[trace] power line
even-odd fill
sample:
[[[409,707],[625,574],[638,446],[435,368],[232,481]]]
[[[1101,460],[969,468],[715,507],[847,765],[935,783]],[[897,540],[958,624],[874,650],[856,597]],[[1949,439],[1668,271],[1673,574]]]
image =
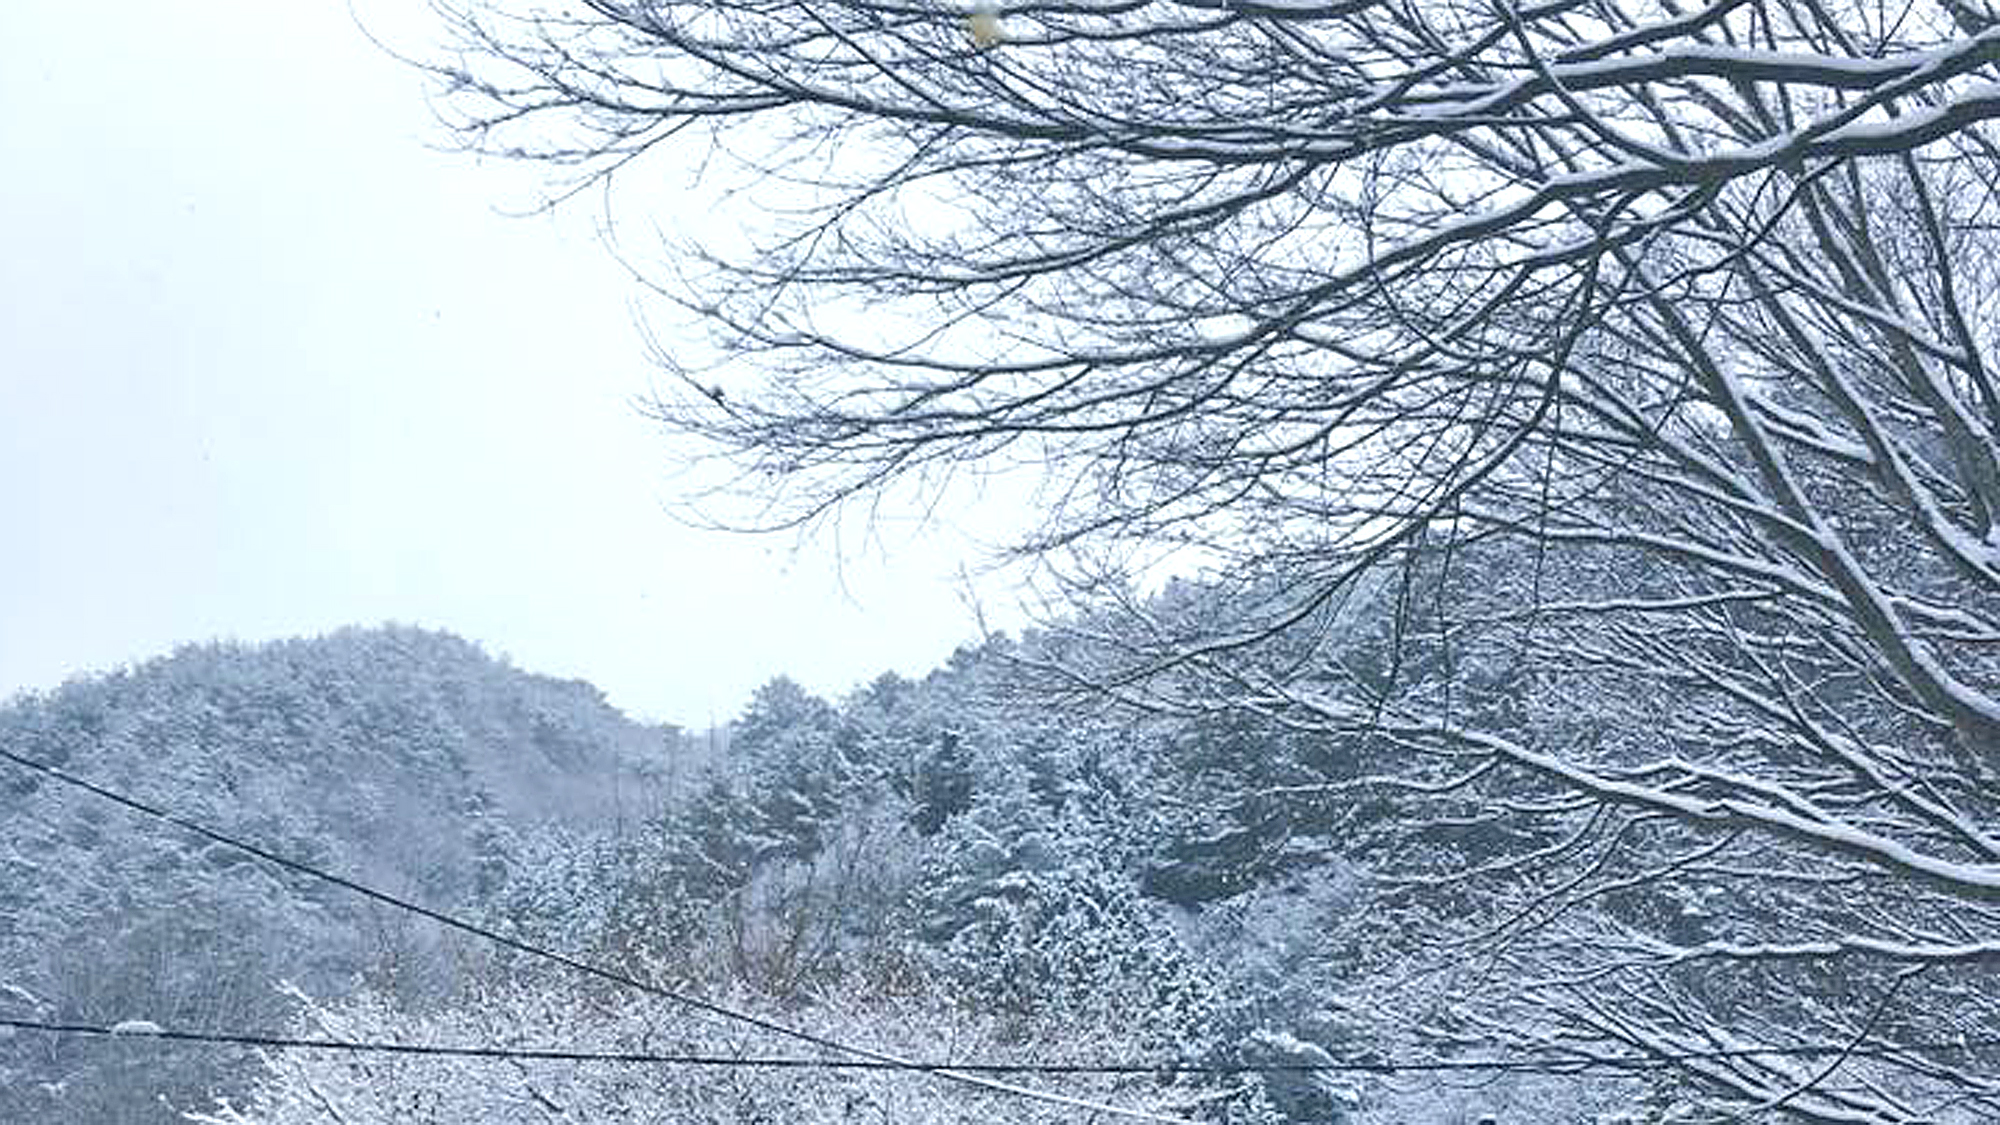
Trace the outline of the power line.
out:
[[[831,1059],[573,1050],[569,1049],[434,1045],[384,1041],[300,1037],[255,1033],[188,1031],[164,1028],[135,1031],[112,1025],[57,1022],[0,1017],[0,1027],[61,1036],[110,1038],[124,1040],[156,1040],[207,1045],[365,1054],[421,1056],[490,1060],[615,1063],[727,1068],[899,1070],[908,1069],[867,1059]]]
[[[44,1021],[0,1016],[0,1027],[54,1035],[127,1040],[156,1040],[207,1045],[362,1054],[399,1055],[483,1060],[603,1063],[710,1068],[932,1072],[947,1069],[989,1073],[1047,1071],[1057,1069],[1042,1065],[893,1063],[870,1059],[610,1051],[559,1048],[424,1044],[390,1041],[303,1037],[258,1033],[177,1030],[149,1025],[139,1030],[113,1025]]]
[[[1197,1125],[1184,1118],[1027,1087],[950,1066],[924,1065],[884,1052],[847,1043],[635,978],[626,974],[530,943],[274,852],[76,776],[60,768],[0,747],[0,758],[120,806],[295,873],[342,888],[360,896],[424,918],[507,949],[550,961],[582,974],[826,1050],[879,1064],[884,1069],[907,1071],[994,1092],[1078,1109],[1173,1125]]]
[[[1524,1073],[1573,1075],[1593,1071],[1636,1073],[1671,1064],[1772,1058],[1877,1057],[1910,1052],[1965,1051],[2000,1048],[2000,1038],[1888,1045],[1821,1044],[1711,1049],[1646,1054],[1545,1056],[1400,1062],[1346,1060],[1321,1063],[1217,1064],[1189,1063],[928,1063],[798,1057],[614,1051],[540,1047],[422,1044],[393,1041],[303,1037],[250,1032],[190,1031],[146,1025],[136,1031],[130,1026],[51,1021],[0,1016],[0,1027],[51,1035],[355,1054],[396,1055],[506,1061],[530,1061],[781,1070],[964,1072],[979,1074],[1015,1074],[1119,1076],[1230,1075],[1293,1073],[1319,1074]]]

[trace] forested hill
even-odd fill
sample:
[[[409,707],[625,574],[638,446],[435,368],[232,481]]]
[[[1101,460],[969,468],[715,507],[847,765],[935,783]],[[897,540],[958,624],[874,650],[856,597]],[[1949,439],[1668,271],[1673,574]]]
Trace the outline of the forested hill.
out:
[[[713,1057],[794,1053],[772,1024],[913,1058],[1048,1068],[1054,1103],[888,1072],[536,1065],[359,1053],[221,1051],[141,1037],[0,1037],[0,1121],[137,1125],[379,1125],[407,1121],[746,1122],[1060,1125],[1080,1119],[1079,1106],[1220,1125],[1469,1125],[1487,1114],[1534,1125],[1688,1125],[1693,1093],[1669,1070],[1587,1076],[1484,1073],[1461,1085],[1370,1078],[1372,1067],[1493,1052],[1494,1033],[1467,1020],[1458,1000],[1491,963],[1464,950],[1521,911],[1509,882],[1456,876],[1516,843],[1470,801],[1407,817],[1364,770],[1362,740],[1249,712],[1136,709],[1046,675],[1105,659],[1101,621],[1082,619],[964,649],[920,680],[886,674],[839,699],[821,699],[784,677],[765,684],[699,761],[684,741],[628,722],[587,686],[524,675],[452,637],[409,630],[360,631],[254,648],[205,646],[0,711],[5,745],[272,847],[439,906],[546,949],[704,998],[693,1013],[651,992],[582,979],[540,956],[442,942],[425,926],[23,774],[7,773],[0,811],[0,1011],[109,1027],[136,1018],[174,1030],[294,1034],[319,1039]],[[1420,573],[1299,624],[1361,681],[1432,675],[1419,640],[1395,640],[1397,601],[1430,597]],[[1689,900],[1671,884],[1635,880],[1568,909],[1566,925],[1719,927],[1726,904]],[[1175,584],[1148,606],[1162,620],[1210,614],[1226,590]],[[1511,698],[1526,691],[1468,648],[1455,674]],[[1793,1020],[1805,1004],[1779,995],[1757,1001],[1765,1019]],[[1564,1025],[1521,1008],[1521,1034],[1563,1034]]]
[[[629,721],[588,684],[527,674],[448,634],[391,626],[260,645],[209,644],[14,700],[0,710],[0,744],[208,824],[433,904],[467,903],[504,868],[523,837],[546,825],[584,826],[613,819],[640,803],[669,750],[668,733]],[[0,980],[66,1017],[242,1025],[283,1021],[289,1005],[274,986],[282,978],[319,991],[349,987],[357,974],[411,995],[441,988],[448,964],[427,933],[326,887],[286,876],[235,853],[0,763]],[[66,1043],[67,1058],[37,1061],[35,1090],[0,1073],[0,1120],[141,1120],[109,1054]],[[179,1093],[200,1098],[212,1055],[181,1059]]]

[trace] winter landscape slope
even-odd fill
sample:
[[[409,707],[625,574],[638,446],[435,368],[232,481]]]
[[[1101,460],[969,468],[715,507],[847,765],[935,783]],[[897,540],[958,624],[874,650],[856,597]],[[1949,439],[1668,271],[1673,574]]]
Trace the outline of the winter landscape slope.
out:
[[[14,700],[0,710],[0,744],[274,850],[441,907],[468,903],[505,868],[520,839],[551,825],[589,826],[640,805],[669,745],[667,733],[629,721],[587,684],[527,674],[448,634],[392,626],[261,645],[209,644]],[[0,765],[0,977],[8,1012],[107,1022],[139,1017],[176,1025],[270,1026],[290,1016],[277,981],[337,995],[361,979],[415,999],[450,987],[454,962],[435,934],[410,920],[8,765]],[[123,1044],[49,1040],[0,1049],[0,1121],[170,1121],[161,1099],[199,1101],[239,1059],[209,1050],[127,1050]]]

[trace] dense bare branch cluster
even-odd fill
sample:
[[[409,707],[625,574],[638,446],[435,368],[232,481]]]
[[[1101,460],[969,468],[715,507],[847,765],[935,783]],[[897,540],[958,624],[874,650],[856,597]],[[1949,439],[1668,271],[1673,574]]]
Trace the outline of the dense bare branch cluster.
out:
[[[661,287],[712,328],[712,355],[673,355],[685,387],[656,403],[660,418],[726,458],[769,522],[813,522],[900,480],[934,483],[959,470],[1027,464],[1044,474],[1047,517],[1022,548],[1191,544],[1234,579],[1236,612],[1222,628],[1132,630],[1103,685],[1160,708],[1243,707],[1372,741],[1376,773],[1358,784],[1402,793],[1454,842],[1412,852],[1409,886],[1478,886],[1482,906],[1439,935],[1438,950],[1478,951],[1496,1000],[1468,1023],[1566,1051],[1719,1047],[1804,1039],[1855,1044],[1838,1060],[1731,1057],[1687,1068],[1733,1103],[1829,1121],[1912,1122],[2000,1116],[1996,1055],[1948,1045],[2000,1016],[2000,447],[1994,268],[2000,20],[1981,0],[1650,0],[1025,3],[1002,11],[1003,43],[981,47],[946,5],[859,0],[649,0],[535,15],[447,3],[465,47],[447,103],[474,143],[607,177],[680,132],[699,129],[781,190],[784,218],[752,247],[721,243]],[[1355,582],[1402,562],[1394,675],[1363,675],[1343,648],[1299,639]]]

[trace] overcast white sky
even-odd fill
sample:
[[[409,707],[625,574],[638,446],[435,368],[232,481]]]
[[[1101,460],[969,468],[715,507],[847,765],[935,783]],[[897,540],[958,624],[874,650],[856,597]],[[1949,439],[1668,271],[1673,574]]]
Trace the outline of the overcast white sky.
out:
[[[591,679],[628,711],[696,726],[733,715],[755,685],[781,672],[833,693],[889,667],[920,673],[976,631],[952,580],[966,543],[942,536],[847,561],[843,594],[828,547],[794,556],[790,543],[691,532],[662,513],[673,450],[627,404],[649,379],[620,270],[591,238],[591,215],[525,220],[495,213],[522,199],[523,171],[438,153],[420,81],[361,37],[340,0],[210,0],[173,4],[8,0],[0,6],[0,697],[212,637],[256,640],[394,620],[453,630],[533,670]]]

